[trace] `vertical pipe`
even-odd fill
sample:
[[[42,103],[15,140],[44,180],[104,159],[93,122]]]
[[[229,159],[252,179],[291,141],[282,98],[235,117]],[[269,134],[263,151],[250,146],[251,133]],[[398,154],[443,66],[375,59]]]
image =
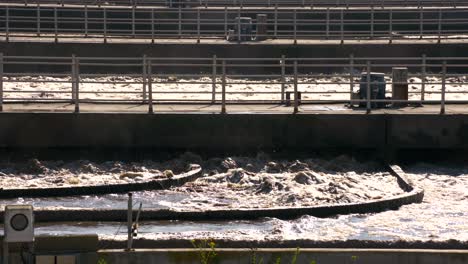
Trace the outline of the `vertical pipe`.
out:
[[[350,106],[353,106],[353,100],[352,102],[353,97],[354,87],[354,55],[352,54],[350,54],[350,63],[349,61],[350,67],[350,72],[349,70],[350,76]]]
[[[285,84],[286,80],[285,75],[285,55],[283,55],[282,54],[280,63],[281,65],[281,103],[284,103],[285,95],[285,89],[286,85]]]
[[[226,104],[225,106],[226,100],[226,63],[224,59],[222,62],[222,104],[221,113],[224,114],[226,113]]]
[[[326,39],[329,39],[329,35],[330,23],[330,12],[329,7],[327,7],[326,14]]]
[[[227,37],[228,35],[228,19],[227,6],[225,6],[224,11],[224,36]]]
[[[88,8],[86,3],[84,9],[85,22],[84,20],[85,26],[85,37],[88,37]]]
[[[298,107],[299,103],[298,94],[298,73],[297,64],[297,60],[294,60],[294,108],[293,112],[294,114],[298,113]]]
[[[343,9],[340,9],[340,30],[341,44],[345,43],[344,42],[344,13]]]
[[[295,8],[294,10],[294,14],[293,12],[294,18],[293,17],[294,23],[294,33],[293,31],[294,37],[294,44],[297,44],[297,12]]]
[[[133,208],[132,209],[133,204],[132,193],[128,193],[128,199],[127,218],[127,236],[128,234],[127,242],[127,246],[126,250],[129,251],[133,250],[132,249],[133,236],[132,234]]]
[[[143,85],[142,88],[142,93],[143,103],[146,101],[147,97],[147,58],[146,54],[143,55],[142,68],[142,81]]]
[[[76,78],[75,72],[76,68],[75,67],[75,54],[72,54],[71,65],[71,95],[72,101],[75,105],[76,103],[76,87],[75,76]]]
[[[200,22],[201,24],[200,19],[200,9],[197,9],[197,43],[200,43]]]
[[[131,23],[132,29],[132,37],[135,38],[135,27],[136,29],[135,20],[135,14],[136,8],[134,5],[132,8],[132,25]]]
[[[153,109],[153,102],[152,83],[152,63],[151,59],[146,61],[147,63],[148,68],[147,71],[147,75],[148,97],[148,113],[151,114],[154,112]]]
[[[237,31],[238,37],[238,43],[242,42],[241,41],[241,36],[242,38],[241,33],[241,11],[239,7],[238,12],[238,16],[237,20],[238,18],[237,24],[238,28],[237,29],[238,33]]]
[[[370,24],[371,30],[370,34],[371,32],[370,38],[373,39],[374,37],[374,25],[375,19],[374,8],[372,5],[371,12],[371,22]]]
[[[441,107],[440,114],[445,114],[445,104],[446,86],[446,70],[447,72],[446,65],[446,61],[443,61],[442,68],[442,84],[441,101]]]
[[[104,24],[103,22],[104,43],[107,43],[107,12],[105,6],[103,9],[103,14]]]
[[[39,2],[36,7],[36,16],[37,32],[37,36],[40,37],[40,33],[41,29],[40,24],[41,23],[40,20],[40,7]]]
[[[9,42],[9,33],[10,29],[9,22],[9,6],[6,6],[6,12],[5,10],[6,14],[5,13],[6,17],[6,23],[5,21],[6,27],[6,42]]]
[[[278,25],[278,6],[276,3],[274,13],[274,39],[278,38],[277,37]]]
[[[425,91],[426,73],[426,54],[423,54],[422,57],[422,64],[421,75],[422,73],[421,80],[421,101],[424,101],[425,99]]]
[[[438,25],[438,43],[442,42],[441,41],[442,27],[442,11],[439,7]]]
[[[4,62],[3,53],[0,53],[0,112],[4,111],[3,110],[3,96],[4,98],[3,91],[3,80]]]
[[[217,69],[217,56],[215,55],[213,55],[212,64],[212,104],[214,104],[216,99],[216,87]]]
[[[58,8],[54,7],[54,25],[55,39],[55,43],[59,42],[58,41],[58,24],[57,9]]]
[[[367,61],[366,73],[367,77],[366,82],[366,103],[366,114],[369,114],[371,111],[371,85],[370,80],[371,76],[370,71],[371,73],[371,66],[370,61]]]
[[[152,8],[151,11],[151,43],[154,44],[155,42],[154,38],[155,32],[155,26],[154,28],[155,21],[154,12],[154,8]]]

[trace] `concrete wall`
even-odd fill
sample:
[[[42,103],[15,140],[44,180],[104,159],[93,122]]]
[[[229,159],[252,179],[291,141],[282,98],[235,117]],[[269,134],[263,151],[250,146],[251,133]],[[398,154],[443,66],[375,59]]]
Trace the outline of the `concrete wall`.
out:
[[[366,264],[393,264],[410,263],[439,264],[463,264],[468,263],[468,251],[464,250],[457,251],[453,250],[373,250],[365,249],[361,250],[355,249],[302,249],[298,254],[296,263],[300,264],[304,263],[331,264],[349,264],[353,263]],[[198,256],[199,252],[193,249],[184,250],[180,249],[175,250],[166,249],[162,250],[139,250],[136,252],[126,252],[119,250],[109,250],[99,252],[99,257],[106,260],[109,263],[117,264],[122,263],[182,263],[187,264],[194,263],[201,263]],[[282,263],[292,263],[293,256],[295,255],[295,249],[257,249],[255,253],[252,249],[223,249],[218,251],[214,263],[224,264],[245,263],[258,263],[262,258],[264,263],[274,263],[279,257]],[[253,262],[254,255],[257,262]]]
[[[437,115],[425,114],[421,115],[347,114],[328,115],[312,114],[194,114],[135,114],[89,113],[76,114],[70,113],[0,113],[0,148],[102,148],[108,147],[131,148],[152,148],[156,150],[179,150],[208,151],[212,150],[231,151],[280,150],[343,149],[463,149],[468,149],[468,115]]]

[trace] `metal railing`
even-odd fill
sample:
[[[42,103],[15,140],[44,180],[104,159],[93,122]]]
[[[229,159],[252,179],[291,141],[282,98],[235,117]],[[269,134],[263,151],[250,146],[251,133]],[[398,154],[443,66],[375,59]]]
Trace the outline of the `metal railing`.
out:
[[[391,42],[396,39],[434,39],[438,41],[451,38],[464,39],[468,37],[468,8],[430,9],[394,9],[345,10],[323,9],[312,12],[298,9],[286,10],[276,8],[262,11],[267,17],[266,22],[259,22],[256,18],[258,11],[242,9],[189,9],[185,8],[163,9],[133,8],[93,8],[7,7],[0,8],[0,35],[7,41],[14,37],[31,37],[50,38],[56,41],[63,38],[76,38],[93,37],[102,38],[104,42],[112,38],[129,38],[150,39],[153,43],[159,39],[176,38],[196,39],[198,43],[202,39],[225,38],[237,27],[251,27],[247,24],[242,23],[235,17],[252,17],[252,30],[234,32],[235,39],[291,39],[295,42],[304,39],[326,39],[335,40],[382,39]],[[258,26],[263,26],[267,31],[257,31]]]
[[[176,6],[193,7],[201,6],[204,7],[214,7],[235,6],[270,7],[274,6],[287,7],[293,6],[312,7],[341,7],[345,8],[354,7],[396,7],[426,7],[435,6],[439,7],[450,6],[468,6],[468,1],[464,0],[4,0],[3,3],[21,4],[28,5],[46,4],[59,5],[86,5],[109,6],[167,6],[172,7]]]
[[[64,102],[74,104],[74,112],[79,112],[81,103],[126,103],[147,105],[148,112],[152,113],[157,105],[168,103],[173,104],[206,104],[221,105],[220,112],[225,113],[227,104],[291,104],[293,113],[298,113],[300,104],[330,104],[345,103],[351,105],[361,105],[369,114],[374,104],[378,103],[386,105],[398,103],[413,104],[440,104],[440,113],[445,113],[445,104],[468,104],[468,71],[468,58],[451,57],[443,58],[425,57],[379,58],[359,58],[352,56],[345,58],[247,58],[162,58],[144,56],[140,58],[56,57],[38,57],[6,56],[0,55],[0,111],[5,103],[23,103]],[[408,100],[390,99],[389,95],[393,84],[408,84],[409,94]],[[393,67],[407,67],[409,72],[407,81],[394,82],[389,75]],[[376,98],[370,90],[385,83],[386,87],[386,99]],[[385,72],[385,82],[371,80],[370,73],[376,71]],[[356,97],[358,89],[366,89],[365,96]]]

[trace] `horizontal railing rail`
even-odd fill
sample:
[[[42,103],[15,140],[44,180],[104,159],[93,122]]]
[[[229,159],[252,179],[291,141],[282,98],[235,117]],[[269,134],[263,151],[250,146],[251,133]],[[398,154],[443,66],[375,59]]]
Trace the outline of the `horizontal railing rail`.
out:
[[[179,38],[193,39],[199,42],[203,39],[228,39],[234,41],[244,41],[274,39],[289,39],[295,43],[299,40],[341,40],[342,44],[346,40],[359,40],[366,39],[391,41],[399,39],[419,39],[440,41],[446,39],[466,39],[468,35],[468,8],[392,9],[339,10],[325,9],[313,11],[300,9],[283,9],[277,8],[262,10],[265,19],[257,19],[258,11],[245,9],[201,9],[179,8],[160,9],[136,8],[107,8],[13,7],[5,6],[0,8],[0,37],[7,41],[14,37],[49,38],[57,41],[63,38],[100,38],[105,42],[113,38],[134,38],[151,40],[154,44],[158,39]],[[236,17],[248,17],[251,21],[243,22]]]
[[[324,7],[364,7],[377,6],[382,7],[387,6],[411,6],[416,7],[439,6],[466,6],[468,3],[466,0],[3,0],[4,3],[31,5],[41,4],[62,5],[86,5],[109,6],[167,6],[171,7],[178,6],[186,6],[195,7],[199,6],[206,7],[213,7],[236,6],[270,7],[275,5],[287,7],[291,6]]]
[[[345,103],[351,106],[362,106],[368,113],[377,105],[383,107],[393,104],[440,104],[440,113],[445,113],[445,104],[468,104],[468,57],[400,57],[396,58],[374,57],[318,58],[247,58],[169,58],[144,56],[140,58],[112,57],[45,57],[5,56],[0,53],[0,111],[5,103],[26,103],[63,102],[75,104],[75,112],[80,112],[80,103],[124,103],[148,105],[148,113],[153,113],[154,107],[163,103],[180,104],[206,104],[221,105],[221,112],[226,113],[226,104],[291,104],[294,113],[298,113],[300,104],[328,104]],[[394,85],[406,85],[408,90],[408,99],[396,98],[392,95]],[[398,80],[393,79],[392,70],[396,67],[406,67],[407,76]]]

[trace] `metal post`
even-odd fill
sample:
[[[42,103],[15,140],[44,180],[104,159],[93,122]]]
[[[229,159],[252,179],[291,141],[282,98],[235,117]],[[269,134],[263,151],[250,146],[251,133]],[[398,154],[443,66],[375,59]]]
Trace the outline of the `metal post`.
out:
[[[107,43],[107,15],[106,8],[103,8],[103,14],[104,24],[103,22],[104,43]]]
[[[389,41],[390,45],[392,42],[393,34],[392,30],[393,32],[393,12],[391,7],[389,10]]]
[[[371,25],[371,33],[370,31],[371,35],[370,38],[373,39],[374,37],[374,8],[372,5],[371,12],[371,22],[370,27]]]
[[[79,104],[79,59],[74,56],[73,57],[73,64],[74,72],[73,70],[74,75],[75,91],[75,113],[79,113],[80,109]]]
[[[295,8],[294,10],[294,14],[293,12],[294,18],[293,17],[294,21],[294,33],[293,31],[294,37],[294,44],[297,44],[297,12]]]
[[[37,32],[37,36],[40,37],[40,29],[41,31],[40,22],[41,24],[40,19],[40,7],[39,2],[36,7],[36,16]]]
[[[6,25],[6,42],[9,42],[9,30],[10,32],[9,25],[9,6],[6,6],[6,15],[5,13],[6,18],[5,25],[6,23],[5,27]]]
[[[226,99],[226,63],[224,59],[222,62],[222,104],[221,113],[224,114],[226,113],[226,107],[225,103]]]
[[[352,102],[354,90],[354,55],[352,54],[350,54],[350,88],[350,106],[353,106],[353,100]]]
[[[152,114],[154,112],[153,109],[153,102],[152,83],[152,63],[151,59],[146,61],[147,63],[148,68],[147,70],[147,74],[148,80],[147,78],[148,94],[148,113]]]
[[[143,95],[142,93],[143,103],[146,101],[147,97],[147,62],[147,58],[146,54],[143,55],[142,68],[143,72],[142,77],[143,86],[142,89]]]
[[[5,264],[9,264],[9,243],[4,240],[3,243],[3,262],[1,263]]]
[[[442,27],[442,10],[440,9],[439,8],[438,24],[438,43],[442,42],[441,41]]]
[[[132,37],[135,38],[135,11],[136,7],[134,5],[132,8]]]
[[[274,13],[274,39],[278,38],[277,37],[278,25],[278,6],[276,3]]]
[[[179,4],[178,13],[178,35],[180,39],[182,36],[182,12],[181,7]]]
[[[225,6],[224,11],[224,35],[226,38],[228,34],[227,30],[228,32],[228,19],[227,6]]]
[[[55,43],[59,42],[58,41],[58,24],[57,9],[58,8],[54,7],[54,25],[55,39]]]
[[[420,9],[419,10],[420,14],[419,18],[420,26],[419,25],[420,33],[420,37],[418,38],[422,39],[423,37],[423,20],[424,20],[423,16],[424,16],[423,12],[423,8],[422,8]]]
[[[212,104],[214,104],[216,99],[216,87],[217,69],[217,56],[215,55],[213,55],[212,64]]]
[[[445,114],[445,104],[446,86],[446,61],[443,61],[442,68],[442,83],[441,100],[441,107],[440,114]]]
[[[75,105],[76,101],[76,84],[75,79],[74,79],[76,75],[75,74],[75,54],[72,54],[71,67],[71,95],[72,101]]]
[[[154,12],[154,8],[152,8],[151,11],[151,43],[154,44],[155,42],[154,36],[155,34],[155,26],[154,28],[155,21]]]
[[[133,236],[132,232],[133,212],[133,204],[132,193],[128,193],[128,199],[127,218],[127,234],[128,232],[127,246],[126,250],[129,251],[133,250],[132,249]]]
[[[344,13],[343,9],[340,9],[340,30],[341,44],[345,43],[344,42]]]
[[[237,30],[238,32],[237,31],[238,37],[238,43],[242,42],[241,41],[241,11],[239,7],[238,12],[238,22],[237,26],[238,26]]]
[[[281,65],[281,103],[284,103],[285,95],[285,90],[286,86],[285,81],[286,83],[285,72],[285,55],[283,55],[282,54],[280,63]]]
[[[366,73],[367,77],[366,81],[367,87],[366,92],[367,90],[366,97],[366,114],[369,114],[371,111],[371,85],[370,81],[371,73],[370,75],[371,70],[371,66],[370,61],[367,61]]]
[[[3,110],[3,96],[4,98],[3,91],[3,80],[4,62],[3,53],[0,53],[0,112],[4,111]]]
[[[422,55],[422,59],[421,80],[421,101],[424,101],[425,99],[425,91],[426,73],[426,54],[424,54]]]
[[[197,9],[197,43],[200,43],[200,22],[201,24],[200,19],[200,9]]]
[[[84,20],[85,26],[85,37],[88,37],[88,8],[86,3],[84,9],[85,22]]]
[[[326,39],[329,39],[329,35],[330,21],[330,12],[329,7],[327,7],[326,14]]]
[[[294,108],[293,112],[294,114],[298,113],[298,104],[299,106],[298,97],[298,75],[297,64],[297,60],[294,60]]]

